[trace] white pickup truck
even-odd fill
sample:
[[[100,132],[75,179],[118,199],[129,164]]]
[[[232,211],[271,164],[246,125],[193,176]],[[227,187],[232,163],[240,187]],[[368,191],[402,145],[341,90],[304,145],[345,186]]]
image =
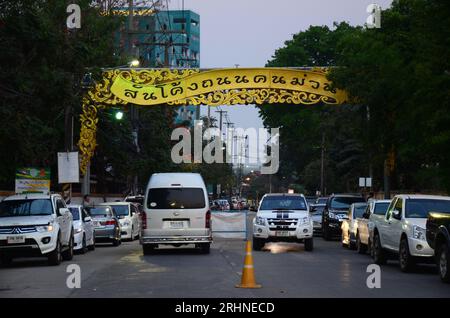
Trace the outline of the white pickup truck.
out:
[[[42,256],[47,257],[50,265],[59,265],[62,259],[70,261],[73,257],[74,238],[73,227],[73,218],[61,196],[57,194],[22,194],[8,197],[0,202],[0,257],[3,265],[8,265],[14,257],[33,256]]]
[[[405,272],[409,271],[419,262],[432,262],[434,253],[428,244],[426,238],[426,223],[429,212],[443,212],[450,211],[450,197],[438,196],[416,195],[396,195],[392,200],[384,217],[373,221],[371,232],[372,248],[372,256],[376,264],[385,264],[390,257],[394,256],[398,257],[401,270]]]

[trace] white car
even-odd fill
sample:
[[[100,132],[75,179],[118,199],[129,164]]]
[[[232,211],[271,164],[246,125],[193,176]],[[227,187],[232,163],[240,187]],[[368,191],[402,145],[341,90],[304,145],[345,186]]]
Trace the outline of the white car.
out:
[[[9,264],[14,257],[29,256],[42,256],[47,257],[50,265],[59,265],[62,260],[71,260],[73,257],[74,233],[73,234],[72,216],[61,196],[57,194],[21,194],[8,197],[0,202],[0,255],[2,263],[5,265]]]
[[[105,203],[100,203],[99,205],[107,206],[111,207],[114,211],[116,215],[119,220],[121,229],[121,238],[126,239],[133,240],[139,237],[141,229],[140,226],[140,217],[138,209],[136,204],[131,202],[107,202]]]
[[[83,254],[88,250],[95,250],[95,239],[93,222],[91,217],[87,211],[80,205],[69,205],[68,207],[71,213],[73,218],[74,240],[74,250],[82,253]]]
[[[365,212],[367,207],[367,203],[353,203],[351,205],[346,219],[343,220],[341,227],[341,241],[343,246],[348,248],[352,250],[356,249],[356,239],[358,227],[358,220],[362,217]]]
[[[322,232],[322,217],[323,211],[326,205],[327,204],[310,204],[310,214],[313,221],[313,227],[315,235],[316,233],[318,234]]]
[[[212,241],[211,218],[211,214],[209,206],[208,193],[204,182],[200,174],[194,173],[156,173],[151,176],[148,184],[144,204],[144,211],[142,214],[142,228],[140,241],[143,247],[143,251],[144,255],[150,254],[158,245],[171,245],[176,247],[188,244],[193,244],[205,254],[210,253],[210,245]]]
[[[287,241],[304,243],[306,251],[313,251],[313,222],[309,212],[309,207],[304,196],[300,194],[265,194],[261,201],[256,215],[253,221],[253,250],[261,250],[264,246],[266,242],[275,241]]]
[[[382,220],[375,221],[373,225],[372,252],[372,256],[376,264],[385,264],[390,255],[397,255],[399,260],[401,270],[405,272],[409,271],[418,262],[433,262],[434,252],[427,243],[426,236],[426,224],[428,213],[435,212],[450,211],[450,197],[440,196],[414,195],[396,195],[389,206],[385,216]]]
[[[363,217],[357,218],[356,248],[359,254],[363,254],[367,252],[371,245],[370,236],[370,229],[374,230],[373,229],[374,219],[379,218],[383,219],[390,204],[392,200],[369,200],[366,210],[362,216]]]

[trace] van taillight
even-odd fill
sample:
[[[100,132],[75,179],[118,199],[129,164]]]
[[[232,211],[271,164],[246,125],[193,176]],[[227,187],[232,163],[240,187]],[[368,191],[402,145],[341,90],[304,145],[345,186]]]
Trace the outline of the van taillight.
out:
[[[141,218],[141,223],[142,229],[147,229],[147,219],[146,214],[143,210],[140,214]]]
[[[205,221],[205,228],[211,228],[211,212],[209,210],[206,212]]]

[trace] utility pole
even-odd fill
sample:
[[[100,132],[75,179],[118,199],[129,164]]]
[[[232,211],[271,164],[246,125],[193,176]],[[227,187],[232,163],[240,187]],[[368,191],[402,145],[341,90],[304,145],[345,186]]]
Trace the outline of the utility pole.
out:
[[[215,111],[215,112],[220,114],[219,127],[220,133],[220,137],[222,140],[222,117],[223,113],[227,113],[227,111],[219,110],[220,111]]]
[[[324,162],[325,144],[325,134],[326,133],[322,132],[322,136],[321,151],[321,171],[320,188],[321,196],[323,196],[325,195],[324,190]]]

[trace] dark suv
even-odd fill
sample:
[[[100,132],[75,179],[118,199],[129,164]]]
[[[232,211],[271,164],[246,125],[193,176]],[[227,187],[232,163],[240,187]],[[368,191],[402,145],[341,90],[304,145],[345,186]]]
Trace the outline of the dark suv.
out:
[[[347,218],[347,214],[351,204],[358,202],[365,202],[364,198],[360,196],[352,195],[337,194],[329,197],[326,203],[326,205],[323,211],[322,222],[322,235],[325,240],[330,240],[334,237],[341,237],[341,225],[343,220]]]
[[[433,212],[429,213],[426,225],[426,237],[427,241],[431,248],[433,248],[435,252],[435,256],[438,267],[438,270],[442,281],[450,284],[450,210],[449,213],[441,213]]]

